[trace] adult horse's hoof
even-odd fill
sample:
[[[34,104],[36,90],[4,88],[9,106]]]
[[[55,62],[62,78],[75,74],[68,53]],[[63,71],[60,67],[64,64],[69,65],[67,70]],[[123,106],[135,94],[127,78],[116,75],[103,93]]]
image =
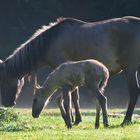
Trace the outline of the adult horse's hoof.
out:
[[[122,127],[128,125],[130,125],[132,123],[131,120],[124,120],[121,124]]]
[[[98,121],[96,121],[95,124],[95,129],[98,129],[100,125]]]
[[[98,129],[99,128],[99,124],[97,127],[95,124],[95,129]]]
[[[110,126],[108,124],[104,124],[104,128],[105,126],[106,128]]]

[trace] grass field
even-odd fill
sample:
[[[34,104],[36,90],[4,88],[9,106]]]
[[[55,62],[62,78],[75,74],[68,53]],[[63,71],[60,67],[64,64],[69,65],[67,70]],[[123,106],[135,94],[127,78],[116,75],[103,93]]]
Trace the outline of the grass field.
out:
[[[7,113],[8,111],[3,112],[3,114],[0,114],[0,140],[95,140],[120,140],[128,140],[126,139],[135,140],[139,140],[140,138],[140,117],[136,118],[136,116],[133,120],[133,123],[128,126],[123,127],[119,126],[123,119],[124,110],[122,109],[115,109],[109,110],[109,113],[120,113],[123,115],[113,115],[109,116],[109,128],[104,128],[102,122],[102,118],[101,121],[101,125],[99,129],[98,130],[94,129],[95,115],[95,110],[86,109],[82,109],[82,122],[77,126],[73,126],[73,128],[69,130],[65,127],[64,123],[60,115],[59,110],[55,109],[50,109],[43,111],[39,119],[33,119],[31,116],[31,109],[19,109],[11,110],[10,108],[9,113]],[[139,115],[140,114],[140,110],[136,109],[135,113]]]

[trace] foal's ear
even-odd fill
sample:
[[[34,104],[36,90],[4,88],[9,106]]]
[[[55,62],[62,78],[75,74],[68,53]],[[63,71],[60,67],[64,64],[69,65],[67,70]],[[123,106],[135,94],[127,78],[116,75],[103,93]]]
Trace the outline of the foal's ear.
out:
[[[37,75],[35,73],[35,78],[34,87],[35,89],[39,89],[41,87],[37,81]]]
[[[34,95],[37,95],[39,92],[39,90],[41,87],[37,82],[34,86]]]
[[[36,89],[40,89],[42,87],[37,83],[35,86]]]
[[[37,75],[35,75],[35,76],[34,89],[34,94],[37,94],[39,92],[36,92],[37,90],[41,88],[42,87],[38,84],[37,79]]]

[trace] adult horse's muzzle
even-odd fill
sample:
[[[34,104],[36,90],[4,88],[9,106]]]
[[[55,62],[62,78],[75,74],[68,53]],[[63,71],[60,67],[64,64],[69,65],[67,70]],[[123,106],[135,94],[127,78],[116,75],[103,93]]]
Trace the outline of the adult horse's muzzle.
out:
[[[16,104],[16,102],[10,102],[12,103],[6,102],[2,102],[2,105],[5,107],[14,107]]]

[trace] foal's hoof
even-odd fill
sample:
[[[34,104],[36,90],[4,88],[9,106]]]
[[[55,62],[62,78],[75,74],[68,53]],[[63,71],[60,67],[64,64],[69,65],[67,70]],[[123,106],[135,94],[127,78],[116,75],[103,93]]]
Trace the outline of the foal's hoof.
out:
[[[78,125],[81,121],[82,123],[82,119],[81,118],[77,120],[75,120],[74,125]]]
[[[71,129],[72,128],[72,124],[66,126],[68,127],[66,128]]]
[[[72,123],[67,121],[65,121],[65,124],[68,129],[72,128]]]

